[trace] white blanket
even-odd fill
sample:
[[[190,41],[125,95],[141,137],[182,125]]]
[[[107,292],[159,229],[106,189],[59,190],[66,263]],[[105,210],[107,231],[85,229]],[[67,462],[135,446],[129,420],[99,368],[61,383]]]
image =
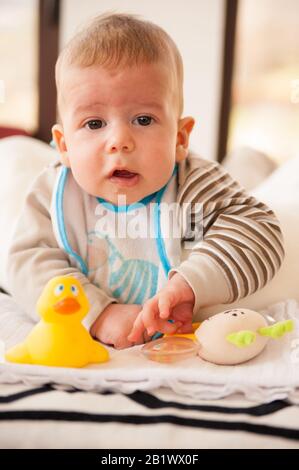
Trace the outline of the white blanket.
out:
[[[125,350],[117,351],[110,348],[111,360],[107,363],[100,365],[94,365],[81,369],[73,369],[0,363],[0,383],[44,384],[49,382],[58,384],[69,385],[85,390],[103,390],[108,389],[129,393],[139,390],[151,390],[162,386],[170,388],[179,394],[201,399],[218,399],[240,391],[248,399],[263,402],[287,398],[295,403],[299,403],[299,306],[295,300],[288,300],[270,307],[261,313],[269,314],[276,321],[294,319],[295,331],[278,340],[269,340],[265,350],[257,357],[247,363],[236,366],[220,366],[206,362],[197,357],[166,365],[148,360],[140,353],[141,345]],[[7,348],[22,340],[30,330],[33,325],[9,296],[0,293],[0,338]]]

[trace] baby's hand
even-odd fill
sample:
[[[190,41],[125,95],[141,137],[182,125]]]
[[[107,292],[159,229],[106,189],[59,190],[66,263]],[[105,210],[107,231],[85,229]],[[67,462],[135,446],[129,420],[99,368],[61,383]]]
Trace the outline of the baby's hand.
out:
[[[142,305],[130,304],[119,304],[115,303],[107,306],[93,324],[90,330],[91,335],[103,343],[114,346],[117,349],[121,349],[132,346],[132,345],[141,344],[150,339],[147,334],[143,335],[143,331],[139,334],[135,335],[135,341],[128,341],[128,336],[138,315],[142,309]]]
[[[179,273],[176,273],[168,282],[166,286],[153,297],[146,302],[136,319],[131,332],[128,337],[129,341],[136,341],[143,334],[144,330],[147,330],[148,335],[152,336],[154,333],[158,332],[171,334],[176,332],[183,333],[187,333],[192,331],[192,322],[193,310],[195,299],[194,293],[189,285]],[[167,322],[170,318],[174,323]]]

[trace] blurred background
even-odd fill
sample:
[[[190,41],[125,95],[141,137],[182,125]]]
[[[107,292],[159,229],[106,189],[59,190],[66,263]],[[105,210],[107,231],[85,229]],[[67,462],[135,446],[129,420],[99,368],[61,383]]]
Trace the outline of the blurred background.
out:
[[[18,133],[28,134],[47,142],[51,140],[50,129],[56,119],[56,94],[54,80],[54,66],[59,51],[82,24],[92,16],[108,11],[136,13],[161,25],[175,40],[182,54],[185,66],[185,115],[194,115],[196,123],[191,143],[192,148],[203,157],[221,161],[226,153],[245,144],[269,155],[278,165],[298,154],[299,140],[299,0],[187,0],[183,2],[176,0],[138,0],[46,0],[0,0],[0,137]]]

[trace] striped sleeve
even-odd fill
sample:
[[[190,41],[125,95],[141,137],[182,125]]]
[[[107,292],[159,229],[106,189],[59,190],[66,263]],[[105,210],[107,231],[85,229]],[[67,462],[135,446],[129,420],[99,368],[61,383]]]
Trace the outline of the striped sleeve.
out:
[[[192,271],[193,280],[189,283],[196,291],[196,272],[200,273],[206,262],[218,272],[218,280],[221,273],[229,292],[225,299],[217,299],[216,303],[230,303],[253,293],[270,281],[281,266],[284,255],[282,235],[279,223],[273,211],[263,203],[248,194],[225,170],[222,166],[216,163],[200,159],[203,163],[189,173],[184,184],[180,189],[178,196],[178,203],[191,203],[191,230],[197,223],[202,223],[202,237],[194,241],[187,260],[177,270],[189,281],[188,277]],[[205,279],[206,285],[200,289],[211,289],[211,282],[215,283],[216,273],[214,279],[209,279],[209,274]]]

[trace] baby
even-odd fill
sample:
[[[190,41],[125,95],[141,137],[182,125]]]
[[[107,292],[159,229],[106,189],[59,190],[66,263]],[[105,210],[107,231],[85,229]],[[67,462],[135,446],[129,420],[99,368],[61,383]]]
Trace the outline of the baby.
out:
[[[44,286],[51,277],[70,274],[81,281],[92,306],[84,324],[95,338],[116,348],[123,348],[148,341],[157,332],[190,332],[193,316],[204,306],[232,302],[261,288],[275,275],[283,259],[282,235],[276,217],[268,207],[247,194],[218,163],[193,156],[188,150],[190,134],[194,125],[193,117],[183,117],[183,65],[178,49],[166,32],[156,25],[125,14],[99,16],[70,41],[58,58],[56,70],[60,123],[53,126],[52,133],[60,157],[38,177],[26,199],[23,212],[17,226],[9,256],[8,271],[11,292],[24,309],[36,320],[35,304]],[[190,223],[187,227],[178,215],[170,218],[169,206],[183,208],[188,206]],[[169,234],[166,229],[170,219],[173,223]]]

